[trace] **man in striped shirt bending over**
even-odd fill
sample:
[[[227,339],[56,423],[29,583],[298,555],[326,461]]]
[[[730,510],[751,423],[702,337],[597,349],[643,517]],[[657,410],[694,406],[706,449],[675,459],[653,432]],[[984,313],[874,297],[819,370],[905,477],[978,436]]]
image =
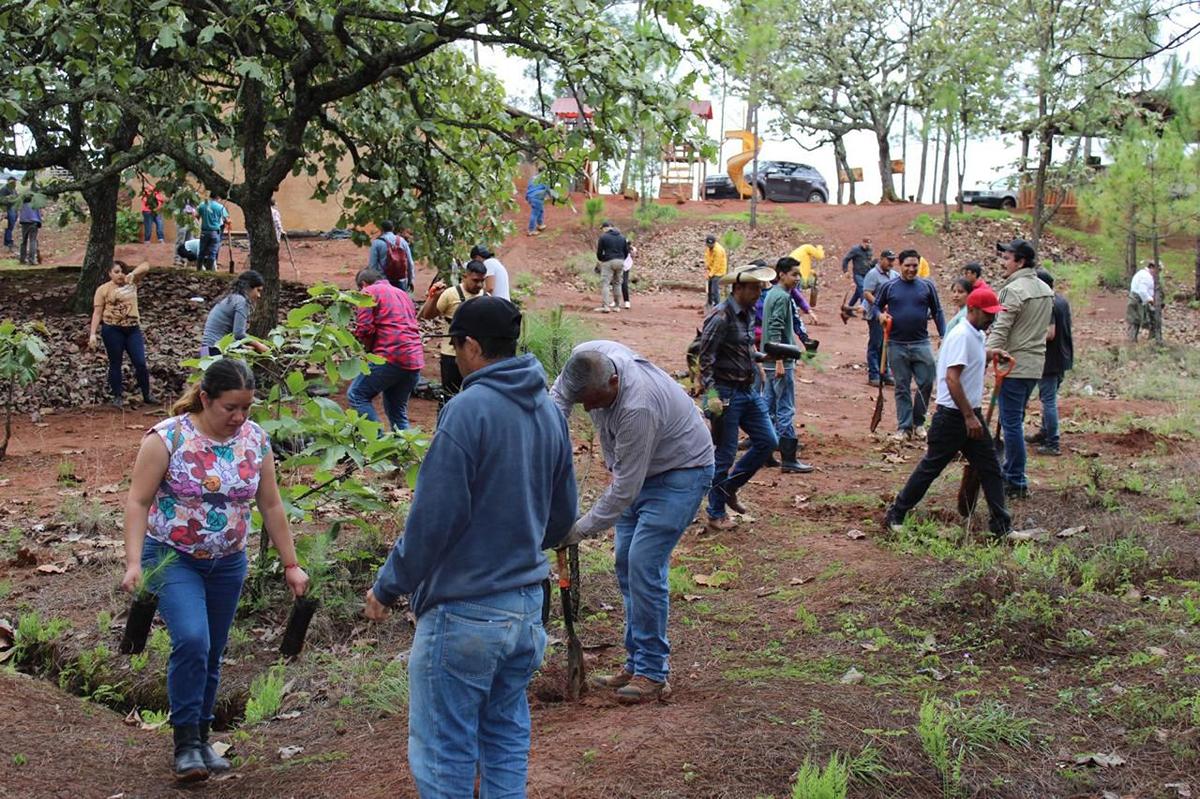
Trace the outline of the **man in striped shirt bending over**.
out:
[[[425,362],[415,308],[407,293],[393,286],[378,271],[367,269],[359,272],[355,279],[358,289],[375,300],[374,306],[357,308],[354,333],[368,352],[384,358],[384,363],[371,364],[369,374],[356,376],[347,393],[347,399],[351,407],[373,421],[379,421],[373,406],[373,399],[382,392],[384,409],[393,431],[409,428],[407,404]]]

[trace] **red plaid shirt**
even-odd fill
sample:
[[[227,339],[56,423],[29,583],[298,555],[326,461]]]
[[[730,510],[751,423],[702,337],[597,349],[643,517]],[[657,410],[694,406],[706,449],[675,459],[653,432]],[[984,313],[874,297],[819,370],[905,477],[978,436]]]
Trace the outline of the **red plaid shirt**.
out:
[[[364,287],[362,291],[375,299],[375,306],[357,308],[355,334],[367,350],[404,369],[419,370],[424,367],[424,356],[415,308],[407,293],[390,285],[385,279]]]

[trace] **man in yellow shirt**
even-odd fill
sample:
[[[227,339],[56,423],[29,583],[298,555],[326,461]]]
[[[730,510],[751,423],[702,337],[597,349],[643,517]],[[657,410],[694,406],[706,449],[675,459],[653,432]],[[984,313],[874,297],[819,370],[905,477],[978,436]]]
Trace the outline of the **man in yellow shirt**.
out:
[[[825,258],[825,252],[822,245],[803,244],[792,251],[789,256],[799,261],[800,281],[797,288],[809,290],[809,306],[815,306],[817,297],[817,263]]]
[[[707,293],[706,310],[720,304],[720,279],[728,272],[728,260],[726,250],[716,239],[714,235],[710,234],[706,236],[705,264],[707,272]]]

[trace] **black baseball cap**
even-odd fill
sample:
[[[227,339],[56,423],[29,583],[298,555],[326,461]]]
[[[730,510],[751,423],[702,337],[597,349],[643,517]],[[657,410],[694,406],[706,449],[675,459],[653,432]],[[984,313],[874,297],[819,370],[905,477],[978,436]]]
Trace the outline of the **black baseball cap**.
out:
[[[884,258],[892,259],[897,257],[895,252],[889,249],[885,249],[880,255]]]
[[[710,245],[716,243],[716,237],[710,234],[705,237],[705,242]]]
[[[470,337],[476,339],[516,339],[520,337],[521,321],[521,313],[513,303],[502,298],[491,296],[483,296],[469,299],[458,306],[450,325],[449,332],[450,337]]]
[[[996,247],[998,252],[1009,252],[1013,253],[1015,257],[1022,259],[1027,266],[1032,266],[1036,257],[1036,252],[1033,247],[1025,239],[1015,239],[1009,242],[997,242]]]
[[[612,222],[608,220],[604,220],[601,225],[601,229],[611,228],[614,227]]]
[[[493,254],[487,246],[481,243],[476,245],[471,249],[470,256],[472,258],[489,258],[493,257]]]

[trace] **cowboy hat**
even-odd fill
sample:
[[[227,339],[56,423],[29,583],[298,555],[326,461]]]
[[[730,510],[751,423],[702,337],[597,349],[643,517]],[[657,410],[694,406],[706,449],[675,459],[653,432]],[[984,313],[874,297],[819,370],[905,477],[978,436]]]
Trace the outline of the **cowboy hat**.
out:
[[[768,284],[775,279],[776,271],[773,267],[748,264],[731,270],[719,280],[721,284],[733,284],[755,282]]]

